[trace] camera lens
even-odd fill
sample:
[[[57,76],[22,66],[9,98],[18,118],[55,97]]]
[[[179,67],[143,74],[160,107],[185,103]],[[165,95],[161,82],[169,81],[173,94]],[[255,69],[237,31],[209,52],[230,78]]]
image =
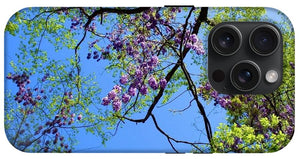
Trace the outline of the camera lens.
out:
[[[238,78],[239,82],[244,83],[250,82],[252,78],[252,74],[251,73],[248,69],[243,69],[245,70],[241,70],[238,75]]]
[[[241,34],[240,32],[235,26],[231,25],[223,25],[215,30],[212,34],[211,43],[214,50],[219,54],[224,56],[228,56],[232,55],[236,52],[237,52],[241,45]]]
[[[256,88],[256,87],[259,83],[260,82],[261,74],[260,70],[257,64],[251,61],[247,60],[243,61],[241,61],[234,65],[231,71],[231,76],[230,74],[231,82],[233,85],[237,90],[245,92],[250,91]]]
[[[218,39],[218,44],[223,48],[228,49],[232,47],[233,47],[234,41],[234,37],[230,34],[227,32],[223,33]]]
[[[275,51],[276,51],[279,45],[280,40],[280,36],[278,30],[274,27],[270,25],[262,25],[257,27],[251,32],[249,42],[250,40],[250,46],[253,51],[258,54],[262,56],[266,56],[270,55]]]

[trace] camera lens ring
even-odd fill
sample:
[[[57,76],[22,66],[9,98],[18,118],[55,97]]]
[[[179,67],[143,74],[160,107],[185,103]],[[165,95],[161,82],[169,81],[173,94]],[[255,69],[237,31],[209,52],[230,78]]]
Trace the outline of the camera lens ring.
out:
[[[242,35],[238,28],[237,28],[233,25],[226,24],[221,26],[212,32],[211,38],[210,38],[212,46],[212,47],[219,55],[224,56],[230,56],[234,54],[241,48],[242,42]],[[232,45],[233,46],[228,46],[228,45]],[[223,43],[223,44],[221,43],[222,41]],[[221,34],[221,38],[220,36]]]
[[[248,92],[254,90],[259,84],[261,80],[261,71],[259,67],[255,62],[248,60],[242,60],[244,61],[240,61],[233,66],[230,73],[230,80],[235,89],[236,89],[242,92]],[[243,76],[245,74],[243,73],[248,73],[251,75],[245,76],[247,77]]]
[[[256,27],[251,31],[249,38],[249,45],[253,52],[261,56],[268,56],[272,54],[277,51],[280,45],[281,37],[279,31],[273,26],[269,24],[264,24]]]

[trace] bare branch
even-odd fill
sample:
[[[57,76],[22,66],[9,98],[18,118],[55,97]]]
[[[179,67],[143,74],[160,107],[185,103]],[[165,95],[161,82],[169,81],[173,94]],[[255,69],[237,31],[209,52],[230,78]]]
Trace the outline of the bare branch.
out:
[[[173,99],[166,103],[159,106],[156,107],[159,108],[160,108],[171,103],[181,96],[182,95],[188,91],[189,90],[186,90],[184,91],[177,96]]]
[[[192,106],[192,102],[196,99],[192,99],[189,103],[189,105],[183,109],[179,110],[173,110],[172,112],[176,113],[177,112],[183,112],[188,109]]]
[[[104,13],[108,13],[125,14],[133,14],[140,13],[149,9],[151,8],[149,7],[142,7],[138,8],[130,9],[125,9],[109,8],[99,8],[101,9],[94,11],[89,17],[88,15],[88,20],[84,26],[84,28],[87,28],[90,24],[92,22],[93,18],[99,15],[102,15]]]
[[[183,24],[183,29],[181,39],[179,51],[180,53],[180,57],[182,61],[183,59],[183,54],[181,54],[183,45],[183,42],[185,38],[186,29],[188,24],[188,21],[191,16],[192,13],[195,8],[196,7],[192,7],[187,17],[184,26]]]
[[[181,64],[181,67],[188,82],[189,88],[193,95],[195,100],[196,100],[197,105],[202,116],[204,121],[206,131],[208,140],[210,141],[208,142],[211,142],[212,134],[211,126],[206,114],[206,113],[203,106],[200,102],[198,98],[198,97],[195,84],[193,82],[190,75],[189,74],[184,64]]]
[[[175,148],[171,142],[170,140],[175,141],[173,142],[179,143],[188,144],[192,146],[201,152],[204,152],[200,149],[199,149],[197,145],[202,144],[207,144],[209,143],[195,142],[193,142],[195,143],[186,141],[178,140],[170,136],[160,128],[158,124],[154,115],[152,114],[151,113],[151,117],[154,123],[157,130],[165,136],[173,149],[176,153],[179,153]]]

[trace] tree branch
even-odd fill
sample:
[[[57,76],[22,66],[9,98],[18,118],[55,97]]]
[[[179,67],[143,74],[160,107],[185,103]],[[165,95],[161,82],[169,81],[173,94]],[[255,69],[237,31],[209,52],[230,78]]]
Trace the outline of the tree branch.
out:
[[[210,142],[211,142],[212,134],[211,126],[206,114],[206,113],[203,106],[200,102],[198,98],[198,97],[195,84],[193,82],[190,75],[189,74],[184,64],[181,64],[181,67],[188,82],[189,88],[192,93],[193,97],[194,95],[194,99],[195,99],[200,112],[203,118],[205,126],[207,137],[209,141]]]
[[[185,38],[186,29],[188,24],[188,21],[191,16],[192,13],[195,8],[196,7],[192,7],[187,17],[184,26],[183,24],[183,29],[181,38],[179,52],[181,53],[182,52],[183,42]],[[183,55],[181,54],[180,53],[180,57],[183,62]]]
[[[104,13],[108,13],[125,14],[133,14],[140,13],[149,9],[151,8],[149,7],[138,7],[140,8],[129,9],[125,9],[109,8],[99,8],[101,9],[94,11],[89,17],[88,15],[88,20],[84,26],[84,28],[87,28],[90,24],[92,22],[93,18],[100,14],[101,16]]]
[[[188,144],[192,146],[198,150],[202,152],[204,152],[195,145],[203,144],[207,144],[209,143],[196,142],[194,143],[186,141],[178,140],[170,136],[160,128],[154,115],[152,114],[151,113],[151,117],[155,125],[156,129],[166,137],[172,148],[177,154],[178,152],[173,145],[170,140],[171,140],[177,143],[181,143]]]
[[[192,102],[196,99],[192,99],[189,103],[190,104],[186,107],[180,110],[174,110],[171,112],[175,113],[179,112],[183,112],[190,108],[192,106]]]
[[[144,123],[150,116],[154,108],[162,96],[164,91],[164,89],[160,89],[158,93],[155,97],[153,102],[150,106],[147,112],[147,113],[143,119],[132,119],[125,117],[124,118],[130,121],[135,122],[140,122]],[[203,7],[202,9],[201,7],[201,11],[199,15],[193,28],[192,27],[192,32],[193,34],[197,34],[199,30],[201,23],[207,19],[207,12],[208,8],[207,7]],[[174,67],[170,70],[165,78],[168,83],[171,79],[173,75],[181,64],[182,64],[182,61],[185,57],[187,53],[188,53],[190,49],[185,47],[182,53],[182,59],[181,58],[179,59],[178,60]]]

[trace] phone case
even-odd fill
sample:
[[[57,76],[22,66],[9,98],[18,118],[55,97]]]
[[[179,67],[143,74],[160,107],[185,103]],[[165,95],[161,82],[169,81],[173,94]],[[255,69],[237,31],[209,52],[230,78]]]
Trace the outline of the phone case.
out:
[[[7,23],[5,34],[5,133],[12,146],[21,151],[28,152],[143,152],[182,153],[273,152],[284,148],[292,138],[294,130],[295,86],[294,31],[290,21],[284,14],[273,8],[208,7],[178,6],[160,7],[38,7],[22,9],[13,15]],[[271,94],[256,95],[252,94],[229,95],[217,93],[208,82],[207,73],[207,40],[209,32],[215,25],[225,21],[256,22],[270,22],[280,29],[283,39],[283,78],[281,86]]]

